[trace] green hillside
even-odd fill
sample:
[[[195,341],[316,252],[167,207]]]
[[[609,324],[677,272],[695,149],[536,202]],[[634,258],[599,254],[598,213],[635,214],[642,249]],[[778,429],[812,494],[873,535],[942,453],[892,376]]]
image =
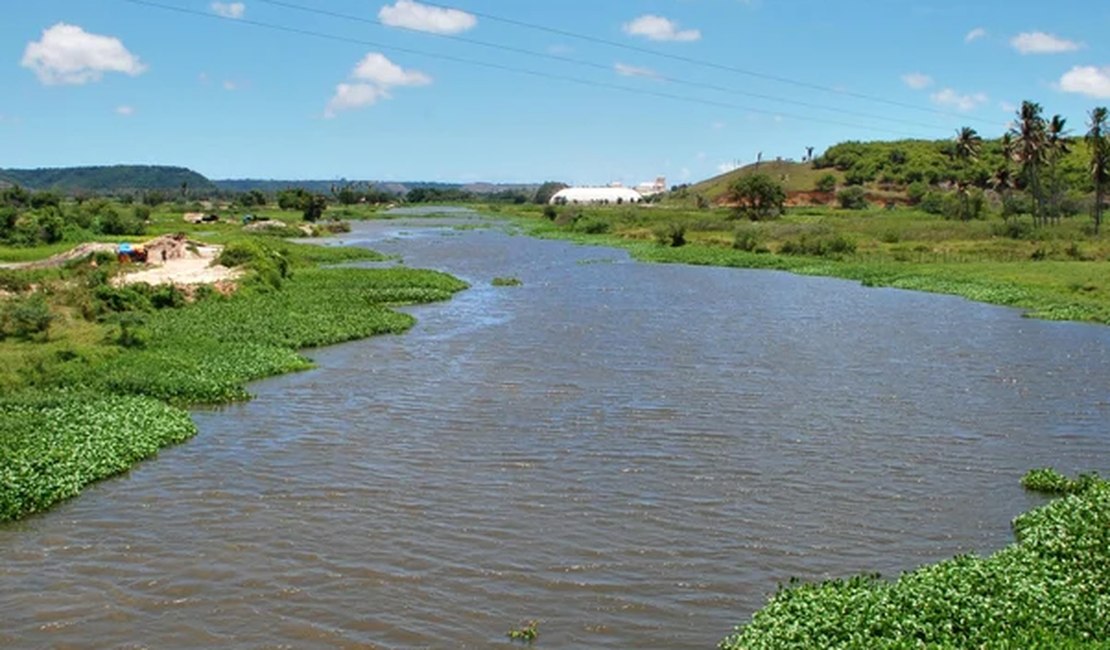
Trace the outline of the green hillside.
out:
[[[187,184],[190,190],[209,191],[217,189],[209,180],[197,172],[181,167],[133,165],[27,169],[0,169],[0,181],[18,185],[36,191],[51,190],[67,193],[83,192],[101,194],[154,190],[172,191],[181,189],[183,184]]]
[[[731,183],[742,176],[758,172],[765,173],[782,182],[788,192],[813,191],[817,179],[831,172],[837,177],[838,185],[860,185],[872,191],[899,192],[914,183],[936,186],[963,180],[977,187],[990,188],[998,170],[1006,165],[1000,140],[984,140],[980,158],[965,165],[954,160],[952,140],[912,140],[840,143],[831,147],[809,164],[777,161],[747,166],[703,181],[688,188],[689,194],[700,195],[715,203],[722,197]],[[1059,161],[1056,168],[1057,179],[1066,189],[1078,192],[1093,191],[1086,169],[1087,150],[1082,140],[1075,137],[1070,153]],[[1010,163],[1010,171],[1016,175],[1016,165]]]

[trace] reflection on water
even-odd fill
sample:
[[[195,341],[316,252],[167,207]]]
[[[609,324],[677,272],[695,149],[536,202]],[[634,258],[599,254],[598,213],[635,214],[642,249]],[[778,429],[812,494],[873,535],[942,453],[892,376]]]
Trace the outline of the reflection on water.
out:
[[[199,437],[45,515],[0,528],[0,642],[4,647],[311,648],[508,647],[505,631],[532,618],[540,620],[540,648],[710,648],[791,576],[813,579],[877,570],[889,575],[965,551],[988,552],[1010,542],[1009,519],[1038,502],[1017,485],[1024,469],[1051,464],[1064,471],[1103,470],[1107,451],[1110,329],[1022,320],[1016,312],[948,297],[860,287],[847,282],[766,272],[638,264],[616,251],[520,238],[489,230],[435,231],[428,220],[359,224],[347,238],[402,257],[406,265],[443,269],[474,284],[450,303],[412,308],[420,322],[413,332],[310,352],[320,369],[257,383],[255,402],[197,413]],[[524,287],[493,288],[495,276],[518,276]]]

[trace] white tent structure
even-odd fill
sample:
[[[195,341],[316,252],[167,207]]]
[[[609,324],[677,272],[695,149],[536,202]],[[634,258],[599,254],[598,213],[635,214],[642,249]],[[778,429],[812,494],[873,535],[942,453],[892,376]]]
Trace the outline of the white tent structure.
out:
[[[643,196],[635,190],[623,187],[574,187],[564,189],[558,192],[551,198],[550,203],[561,205],[592,204],[613,204],[638,203],[643,200]]]

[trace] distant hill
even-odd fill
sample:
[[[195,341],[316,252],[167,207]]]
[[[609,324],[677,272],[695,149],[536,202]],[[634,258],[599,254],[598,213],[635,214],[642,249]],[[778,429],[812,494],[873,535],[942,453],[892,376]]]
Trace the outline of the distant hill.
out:
[[[16,184],[35,191],[52,190],[68,193],[84,192],[93,193],[118,193],[150,190],[179,191],[183,183],[187,183],[190,191],[204,192],[215,190],[214,186],[207,178],[196,172],[182,167],[131,165],[28,169],[0,169],[0,183]]]
[[[838,179],[838,183],[843,183],[843,174],[833,170],[818,170],[810,163],[801,163],[785,161],[771,161],[745,166],[711,178],[691,186],[687,190],[688,194],[700,195],[712,202],[716,202],[724,196],[733,182],[742,177],[757,173],[764,173],[781,182],[788,192],[800,192],[813,190],[818,178],[832,172]]]
[[[270,194],[291,187],[303,188],[311,192],[327,194],[333,187],[341,187],[349,184],[364,189],[371,184],[376,190],[399,194],[404,194],[413,189],[461,190],[477,194],[491,194],[508,190],[534,191],[540,184],[450,183],[426,181],[379,181],[342,179],[336,180],[286,180],[264,179],[228,179],[212,181],[219,190],[235,192],[244,192],[256,189]]]

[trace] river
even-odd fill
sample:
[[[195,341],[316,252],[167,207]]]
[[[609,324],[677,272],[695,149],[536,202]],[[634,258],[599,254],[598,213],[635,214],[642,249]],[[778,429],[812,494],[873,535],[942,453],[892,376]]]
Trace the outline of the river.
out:
[[[1025,470],[1050,464],[1065,472],[1103,470],[1110,455],[1110,328],[1024,319],[1014,310],[940,296],[774,272],[636,263],[618,250],[512,236],[498,229],[442,229],[425,220],[360,223],[344,240],[401,256],[406,265],[444,270],[474,285],[450,302],[409,308],[420,321],[412,332],[307,352],[319,369],[252,384],[253,402],[195,413],[199,436],[45,514],[0,527],[0,646],[15,648],[511,648],[505,633],[531,619],[539,620],[538,648],[711,648],[791,576],[811,580],[879,571],[888,576],[964,552],[989,553],[1012,541],[1009,520],[1043,501],[1018,485]],[[496,276],[518,277],[523,287],[492,287]]]

